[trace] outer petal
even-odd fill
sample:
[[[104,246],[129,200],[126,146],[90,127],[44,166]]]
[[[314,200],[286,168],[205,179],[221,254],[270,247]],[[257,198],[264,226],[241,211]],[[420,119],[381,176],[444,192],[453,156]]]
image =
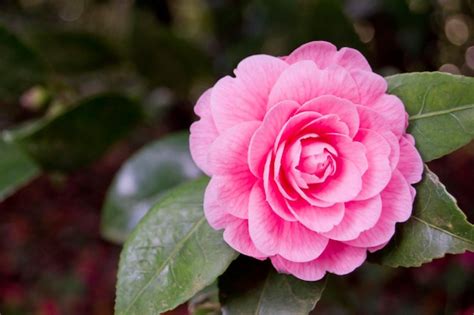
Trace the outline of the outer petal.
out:
[[[265,55],[256,55],[247,58],[240,62],[235,72],[236,78],[227,76],[218,81],[214,87],[211,98],[211,108],[217,129],[221,132],[233,126],[246,121],[258,120],[262,120],[266,112],[267,98],[273,85],[284,69],[288,67],[287,63],[279,58]]]
[[[345,211],[343,203],[339,203],[329,207],[324,208],[312,206],[305,202],[300,201],[298,202],[288,202],[289,208],[297,219],[302,224],[311,230],[320,233],[329,231],[336,225],[340,223],[344,216]]]
[[[356,106],[360,117],[360,128],[372,130],[383,136],[390,146],[391,151],[389,156],[390,164],[392,171],[397,166],[400,154],[399,149],[398,137],[391,131],[387,129],[388,122],[382,115],[366,106]]]
[[[371,104],[385,93],[387,89],[387,83],[385,79],[377,74],[366,71],[356,70],[351,72],[351,74],[359,89],[360,99],[360,104],[366,105]]]
[[[276,256],[271,258],[272,263],[278,271],[291,274],[303,280],[310,281],[317,281],[324,277],[325,273],[328,272],[340,275],[344,275],[350,273],[362,264],[366,259],[366,249],[349,246],[339,242],[330,241],[326,249],[321,256],[314,260],[309,262],[299,263],[287,260],[280,256]]]
[[[343,68],[339,66],[333,65],[328,68],[323,70],[319,69],[315,63],[311,61],[301,61],[292,65],[281,74],[270,93],[268,104],[269,108],[283,100],[293,100],[300,104],[303,104],[308,101],[319,96],[326,95],[332,95],[351,100],[357,103],[359,98],[358,88],[351,75]]]
[[[412,135],[404,135],[400,140],[400,159],[397,168],[411,185],[418,182],[421,180],[423,171],[423,162],[418,152],[415,148],[412,141],[414,141]]]
[[[326,247],[328,239],[308,229],[297,222],[288,222],[283,220],[272,211],[267,203],[261,183],[256,183],[250,196],[249,217],[249,226],[250,236],[256,247],[263,253],[269,256],[278,254],[287,259],[300,262],[309,261],[314,259],[322,253]]]
[[[218,136],[218,132],[211,114],[210,101],[211,89],[204,92],[197,102],[195,109],[196,114],[202,118],[198,121],[193,123],[190,129],[191,132],[190,137],[190,151],[194,161],[207,175],[211,175],[207,159],[210,146]]]
[[[381,197],[379,195],[366,200],[349,202],[345,204],[345,214],[343,220],[331,230],[328,232],[322,234],[331,239],[339,241],[345,241],[352,240],[358,237],[360,233],[373,227],[378,221],[381,215],[382,207]]]
[[[357,239],[345,242],[348,245],[360,247],[375,247],[388,242],[395,232],[395,223],[406,221],[410,216],[412,209],[412,196],[409,188],[410,186],[406,181],[399,171],[395,170],[392,179],[385,189],[381,194],[382,202],[382,213],[378,221],[374,227],[361,233]]]
[[[375,101],[369,105],[370,108],[376,111],[382,115],[388,122],[391,130],[399,137],[404,134],[406,129],[408,125],[408,116],[406,112],[403,104],[399,98],[393,95],[383,95]]]
[[[216,187],[217,182],[211,178],[205,192],[203,205],[204,213],[209,224],[216,230],[221,229],[225,227],[230,223],[238,219],[226,212],[219,200],[217,195],[218,190]]]
[[[225,241],[233,248],[237,251],[245,255],[253,257],[263,261],[267,257],[257,249],[253,243],[250,238],[247,220],[235,220],[227,226],[224,232],[223,236]]]
[[[298,62],[298,61],[309,60],[313,61],[319,68],[323,69],[334,63],[334,60],[336,56],[337,48],[332,44],[328,42],[322,41],[314,41],[305,44],[299,47],[290,54],[285,60],[287,63],[292,64]]]
[[[372,70],[369,64],[364,56],[358,51],[354,49],[345,47],[338,51],[335,62],[339,65],[349,70],[354,70],[358,69],[371,72]]]
[[[252,138],[250,143],[248,160],[250,169],[254,175],[260,177],[262,176],[266,157],[268,153],[273,147],[277,137],[282,128],[298,107],[298,103],[291,101],[284,101],[271,108],[270,110],[266,115],[262,124],[256,131]]]
[[[363,144],[366,148],[366,154],[369,167],[362,177],[362,188],[356,200],[362,200],[370,198],[381,192],[383,190],[390,180],[392,172],[389,162],[390,146],[384,138],[372,130],[361,129],[355,139]]]
[[[228,129],[217,138],[211,146],[208,158],[209,167],[213,175],[226,175],[244,172],[248,172],[248,147],[251,139],[256,129],[260,126],[261,122],[255,121],[245,122]]]
[[[348,127],[349,131],[349,135],[352,139],[358,131],[359,127],[359,117],[356,106],[348,100],[343,99],[330,95],[325,95],[311,100],[305,103],[297,112],[310,111],[318,112],[323,115],[334,114],[338,116]]]
[[[248,219],[248,214],[249,198],[251,189],[256,181],[256,178],[249,172],[241,172],[230,175],[218,175],[211,177],[212,185],[209,186],[208,192],[216,196],[221,208],[224,209],[228,213],[236,217],[243,219]]]

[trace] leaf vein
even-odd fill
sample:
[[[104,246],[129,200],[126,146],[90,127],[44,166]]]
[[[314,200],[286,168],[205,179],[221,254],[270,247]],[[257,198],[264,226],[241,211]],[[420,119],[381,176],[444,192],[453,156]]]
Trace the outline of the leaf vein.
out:
[[[124,314],[127,314],[138,299],[152,283],[154,278],[160,274],[164,269],[170,261],[178,252],[183,247],[185,243],[193,234],[200,226],[206,219],[203,217],[195,223],[189,231],[181,241],[177,243],[176,247],[173,250],[165,260],[152,275],[149,280],[142,288],[132,300],[124,312]]]
[[[468,104],[466,105],[457,107],[445,110],[442,110],[430,112],[423,114],[416,114],[410,117],[409,116],[409,120],[416,120],[421,119],[438,116],[455,112],[460,111],[472,109],[474,108],[474,104]]]
[[[423,224],[427,225],[432,228],[442,232],[467,243],[471,245],[474,245],[474,241],[467,239],[463,237],[450,232],[434,225],[418,217],[414,216],[412,216],[413,218],[414,219],[422,223]]]
[[[253,314],[258,315],[259,313],[259,312],[262,302],[264,294],[266,290],[266,288],[268,284],[271,272],[269,272],[263,284],[261,293],[259,297],[258,302],[255,311],[255,313]]]

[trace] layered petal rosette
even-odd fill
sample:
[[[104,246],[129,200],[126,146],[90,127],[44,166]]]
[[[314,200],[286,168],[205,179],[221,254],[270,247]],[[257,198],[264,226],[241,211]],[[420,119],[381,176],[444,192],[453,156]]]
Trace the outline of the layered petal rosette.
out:
[[[221,79],[198,100],[194,111],[201,118],[191,126],[190,148],[195,162],[211,179],[205,193],[204,210],[209,224],[216,229],[224,229],[224,240],[240,253],[260,259],[270,258],[276,269],[305,280],[319,280],[328,272],[340,275],[351,272],[365,261],[367,253],[381,249],[393,236],[396,223],[405,221],[410,217],[415,191],[411,185],[421,180],[422,161],[414,146],[414,138],[406,133],[407,117],[403,104],[397,97],[386,94],[387,86],[385,79],[374,73],[364,57],[355,49],[343,48],[339,51],[332,44],[325,42],[311,42],[300,47],[286,57],[280,58],[264,55],[251,56],[240,62],[233,77],[228,76]]]

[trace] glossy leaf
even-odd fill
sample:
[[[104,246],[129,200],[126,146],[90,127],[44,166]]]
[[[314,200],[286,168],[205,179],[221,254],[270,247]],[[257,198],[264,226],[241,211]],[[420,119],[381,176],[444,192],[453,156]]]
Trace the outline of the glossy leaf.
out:
[[[214,281],[218,276],[224,272],[237,255],[223,240],[222,233],[214,230],[209,226],[204,216],[202,205],[204,192],[208,179],[201,179],[184,184],[173,190],[148,212],[131,234],[125,245],[120,258],[115,311],[117,315],[155,315],[174,308],[185,302]]]
[[[18,149],[15,145],[6,143],[4,141],[0,141],[0,200],[4,199],[14,192],[29,181],[36,177],[40,173],[39,169],[31,159]]]
[[[45,69],[37,55],[18,38],[7,29],[0,25],[0,102],[13,102],[17,101],[20,95],[28,89],[38,84],[43,84],[45,77]]]
[[[219,280],[220,296],[222,307],[222,311],[224,315],[245,315],[249,314],[268,315],[286,314],[299,315],[305,315],[315,308],[316,303],[320,300],[325,287],[326,279],[316,282],[309,282],[300,280],[292,276],[278,273],[266,262],[260,262],[256,260],[241,256],[231,266]]]
[[[417,186],[417,195],[412,216],[409,221],[398,226],[396,234],[388,246],[373,256],[371,260],[393,267],[414,267],[430,261],[436,258],[440,258],[447,254],[459,254],[468,251],[474,251],[474,225],[468,222],[465,215],[458,207],[455,200],[446,190],[445,186],[441,183],[436,175],[426,168],[423,180]]]
[[[188,140],[190,134],[186,132],[171,135],[147,145],[128,160],[117,174],[108,192],[103,212],[102,225],[102,233],[106,239],[119,243],[124,242],[131,231],[146,213],[163,195],[165,191],[189,179],[197,178],[201,173],[194,163],[190,155]]]
[[[64,112],[55,116],[42,119],[29,124],[25,127],[4,133],[6,139],[16,143],[46,170],[54,170],[67,171],[90,163],[101,156],[111,145],[129,132],[141,118],[141,109],[136,103],[124,97],[113,94],[105,94],[86,99]]]
[[[31,34],[31,40],[33,45],[44,60],[57,72],[67,74],[72,74],[90,71],[94,71],[118,63],[118,56],[108,44],[101,38],[94,34],[83,32],[48,30]]]
[[[431,73],[414,73],[395,75],[387,78],[389,85],[389,93],[394,94],[401,98],[409,115],[409,126],[408,130],[416,139],[416,145],[422,156],[424,161],[429,161],[450,153],[470,142],[474,137],[474,78],[459,76],[437,72]]]

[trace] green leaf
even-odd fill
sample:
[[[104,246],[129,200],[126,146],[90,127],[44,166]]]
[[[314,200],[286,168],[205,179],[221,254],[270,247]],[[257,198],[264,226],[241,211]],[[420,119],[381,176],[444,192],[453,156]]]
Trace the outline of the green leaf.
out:
[[[5,143],[4,141],[0,141],[0,200],[3,200],[29,181],[34,178],[39,174],[39,168],[28,157],[12,144]]]
[[[412,216],[407,222],[398,226],[395,236],[387,247],[373,255],[372,260],[393,267],[417,267],[436,258],[440,258],[447,254],[459,254],[468,251],[474,251],[474,225],[468,222],[465,215],[458,207],[455,200],[446,190],[445,186],[441,183],[436,175],[426,168],[423,180],[417,186],[417,195]]]
[[[326,284],[326,279],[316,282],[302,281],[292,276],[278,273],[266,262],[260,262],[256,260],[241,256],[229,268],[219,279],[220,297],[222,309],[224,315],[244,315],[251,314],[266,315],[285,314],[300,315],[307,314],[314,309],[316,304],[320,300]]]
[[[73,74],[91,71],[95,71],[108,66],[118,63],[118,56],[108,44],[105,40],[91,33],[72,31],[48,30],[31,34],[31,42],[41,56],[56,72],[66,74]]]
[[[474,78],[459,76],[444,73],[435,72],[431,73],[414,73],[395,75],[387,78],[389,85],[389,93],[396,95],[401,98],[409,115],[409,126],[408,131],[416,138],[416,145],[422,156],[424,161],[430,161],[450,153],[469,143],[474,137]]]
[[[222,233],[214,230],[209,226],[204,216],[202,203],[205,188],[208,183],[208,179],[200,179],[182,185],[174,189],[146,214],[134,230],[125,244],[121,255],[118,274],[117,293],[115,311],[117,315],[155,315],[174,308],[185,302],[211,283],[226,270],[228,266],[237,255],[223,240]]]
[[[37,55],[18,38],[7,29],[0,25],[0,87],[0,102],[15,102],[23,92],[37,84],[43,84],[45,77],[45,69]]]
[[[188,301],[188,311],[190,315],[217,315],[221,314],[221,307],[219,301],[219,289],[216,281],[210,285],[205,288],[199,292]]]
[[[52,170],[67,171],[90,163],[101,156],[111,145],[129,132],[141,118],[142,114],[139,106],[127,98],[113,94],[104,94],[83,100],[68,110],[53,117],[48,117],[29,124],[25,127],[16,130],[4,132],[4,139],[15,142],[46,170]]]
[[[189,179],[197,178],[201,173],[192,160],[189,150],[188,139],[190,135],[186,132],[171,135],[147,145],[126,162],[116,176],[108,192],[103,212],[102,223],[102,233],[106,239],[119,243],[124,242],[129,234],[139,221],[146,213],[163,195],[165,191]]]

